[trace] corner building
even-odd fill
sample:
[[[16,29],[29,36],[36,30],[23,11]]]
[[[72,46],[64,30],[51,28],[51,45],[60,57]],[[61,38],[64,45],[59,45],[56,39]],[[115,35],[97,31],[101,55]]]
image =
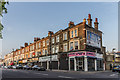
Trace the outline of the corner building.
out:
[[[91,14],[90,15],[89,13],[87,21],[86,19],[83,19],[83,22],[79,23],[75,25],[74,22],[69,22],[69,27],[63,30],[59,30],[58,32],[54,33],[50,31],[48,32],[48,36],[45,38],[41,39],[42,43],[42,48],[39,53],[43,54],[39,57],[39,64],[43,66],[47,69],[53,68],[52,69],[66,70],[83,71],[90,71],[103,70],[104,68],[103,54],[102,49],[102,33],[99,29],[98,31],[98,20],[99,19],[95,18],[94,27],[92,27],[92,23]],[[39,45],[41,45],[40,43]]]

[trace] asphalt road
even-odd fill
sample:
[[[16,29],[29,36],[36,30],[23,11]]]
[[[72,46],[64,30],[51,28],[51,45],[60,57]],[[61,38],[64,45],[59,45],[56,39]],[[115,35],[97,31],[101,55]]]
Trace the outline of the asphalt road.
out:
[[[24,80],[29,79],[37,79],[41,80],[42,79],[46,80],[50,79],[48,80],[52,79],[53,80],[54,77],[55,80],[58,79],[63,79],[61,80],[66,79],[66,80],[70,79],[74,79],[81,80],[79,79],[86,80],[94,80],[92,79],[97,80],[95,79],[99,80],[98,79],[102,80],[100,79],[104,80],[102,79],[108,80],[106,79],[110,80],[120,80],[120,79],[118,79],[119,77],[119,73],[115,72],[107,71],[102,71],[94,72],[96,71],[92,72],[85,72],[81,71],[73,72],[65,71],[67,72],[61,71],[40,71],[24,70],[8,69],[2,69],[0,73],[0,75],[2,71],[2,79],[11,79],[13,80],[14,77],[15,80],[19,79],[23,79],[21,80],[26,79]]]

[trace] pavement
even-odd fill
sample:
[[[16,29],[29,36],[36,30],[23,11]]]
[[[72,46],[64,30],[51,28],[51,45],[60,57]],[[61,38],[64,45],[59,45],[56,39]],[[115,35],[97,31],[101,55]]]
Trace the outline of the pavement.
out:
[[[100,79],[104,80],[102,79],[107,80],[107,79],[110,80],[119,80],[119,76],[120,74],[116,72],[106,71],[91,71],[87,72],[81,71],[73,71],[59,70],[55,70],[49,71],[51,70],[44,71],[40,71],[26,70],[10,69],[1,69],[0,72],[1,70],[0,74],[2,74],[2,79],[4,80],[9,79],[14,80],[12,79],[18,80],[16,79],[25,80],[29,79],[30,80],[30,79],[34,80],[39,79],[37,80],[42,80],[42,79],[46,80],[50,79],[48,80],[52,79],[53,80],[53,79],[58,80],[56,79],[62,80],[66,79],[67,80],[69,79],[72,80],[70,79],[74,80],[72,79],[79,80],[99,80],[97,79],[102,80]]]

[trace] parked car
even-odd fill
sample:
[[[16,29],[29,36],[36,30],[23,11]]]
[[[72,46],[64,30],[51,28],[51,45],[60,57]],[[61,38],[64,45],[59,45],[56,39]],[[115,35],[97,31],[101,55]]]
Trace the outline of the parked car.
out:
[[[12,69],[12,66],[9,66],[6,68],[11,69]]]
[[[23,69],[22,65],[18,64],[16,67],[16,69]]]
[[[32,70],[44,71],[46,71],[46,69],[44,67],[36,65],[35,64],[32,68]]]
[[[117,72],[115,71],[119,72],[120,70],[120,66],[115,66],[112,68],[112,72]]]
[[[23,68],[24,69],[30,70],[30,67],[28,65],[24,65]]]
[[[4,69],[8,69],[8,67],[7,66],[3,66]]]
[[[16,69],[16,66],[12,66],[13,69]]]

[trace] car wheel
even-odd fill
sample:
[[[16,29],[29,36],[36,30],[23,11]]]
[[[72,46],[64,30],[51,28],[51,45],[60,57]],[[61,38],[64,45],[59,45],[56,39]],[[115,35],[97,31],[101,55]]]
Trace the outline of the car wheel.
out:
[[[112,72],[115,72],[113,69]]]

